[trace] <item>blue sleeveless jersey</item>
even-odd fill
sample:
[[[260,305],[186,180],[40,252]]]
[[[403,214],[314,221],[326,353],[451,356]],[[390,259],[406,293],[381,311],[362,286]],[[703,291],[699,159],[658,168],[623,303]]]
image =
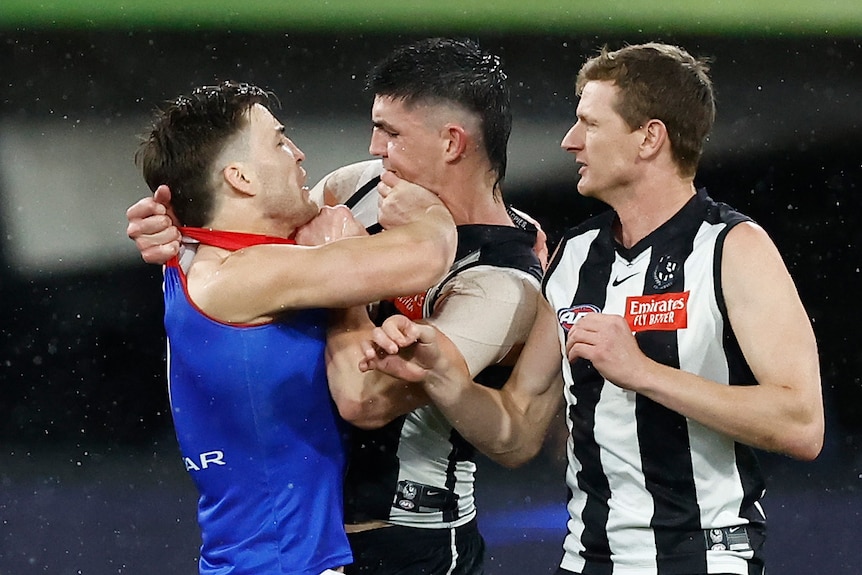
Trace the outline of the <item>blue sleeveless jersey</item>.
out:
[[[296,311],[281,321],[255,326],[236,326],[220,323],[206,316],[187,299],[183,274],[174,261],[165,271],[165,324],[168,338],[169,393],[176,434],[185,465],[199,491],[198,518],[202,535],[200,573],[207,575],[273,575],[277,574],[314,575],[352,562],[343,526],[342,494],[345,465],[344,430],[328,390],[324,360],[326,312],[320,309]]]

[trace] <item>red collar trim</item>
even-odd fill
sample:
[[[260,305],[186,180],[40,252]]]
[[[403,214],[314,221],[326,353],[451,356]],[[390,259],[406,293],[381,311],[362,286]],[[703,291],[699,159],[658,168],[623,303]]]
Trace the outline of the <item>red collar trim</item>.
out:
[[[257,234],[216,230],[192,227],[180,227],[180,232],[185,236],[193,238],[203,244],[230,250],[235,251],[246,247],[263,244],[296,244],[295,240],[287,238]]]

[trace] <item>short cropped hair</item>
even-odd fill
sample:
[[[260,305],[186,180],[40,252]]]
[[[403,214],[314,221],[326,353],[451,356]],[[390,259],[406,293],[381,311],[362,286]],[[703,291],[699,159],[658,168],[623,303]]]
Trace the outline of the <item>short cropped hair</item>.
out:
[[[430,38],[398,48],[378,63],[368,75],[367,89],[375,95],[400,99],[408,106],[421,103],[448,103],[455,104],[479,117],[482,144],[495,176],[495,191],[505,178],[507,159],[507,144],[511,132],[512,120],[508,82],[499,57],[482,50],[476,42],[464,39]]]
[[[682,175],[693,177],[702,154],[704,143],[715,121],[715,102],[712,83],[708,75],[709,69],[707,60],[695,58],[680,47],[657,43],[632,45],[610,52],[606,47],[583,65],[577,77],[576,91],[579,96],[588,81],[611,81],[620,89],[616,110],[633,130],[651,119],[657,119],[663,122],[668,130],[672,154]]]
[[[152,191],[162,184],[167,184],[171,190],[171,202],[176,215],[184,225],[199,227],[206,225],[213,215],[214,203],[212,166],[222,149],[248,122],[248,111],[257,103],[269,108],[278,102],[274,95],[256,86],[226,80],[218,85],[198,87],[189,94],[167,103],[156,112],[150,132],[144,139],[135,156],[136,163],[141,167],[144,179]]]

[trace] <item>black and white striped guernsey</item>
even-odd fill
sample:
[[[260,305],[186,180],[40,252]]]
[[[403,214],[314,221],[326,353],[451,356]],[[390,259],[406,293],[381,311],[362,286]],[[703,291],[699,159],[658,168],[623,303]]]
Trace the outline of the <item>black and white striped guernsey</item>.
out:
[[[402,526],[432,529],[447,529],[467,524],[476,517],[474,490],[476,450],[456,431],[435,406],[427,405],[396,419],[381,428],[371,430],[353,429],[344,501],[346,522],[355,524],[376,520]],[[375,310],[378,322],[395,313],[406,313],[404,305],[410,306],[416,317],[431,317],[445,289],[460,275],[468,271],[494,277],[504,274],[516,274],[526,277],[538,290],[542,269],[534,250],[537,228],[512,209],[507,210],[515,226],[473,224],[457,226],[458,240],[455,260],[448,274],[436,285],[414,298],[398,298],[402,306],[394,302],[380,302]],[[345,203],[370,233],[378,233],[376,187],[382,165],[367,169],[356,186],[356,191]],[[486,385],[499,387],[504,383],[511,368],[491,365],[478,375],[477,380]],[[480,321],[480,318],[464,318],[464,321]]]
[[[752,449],[639,395],[610,384],[584,359],[571,364],[562,360],[569,429],[567,478],[569,522],[561,568],[581,574],[662,575],[725,573],[748,575],[759,571],[765,518],[759,504],[765,486]],[[720,281],[722,246],[728,230],[749,218],[699,192],[673,218],[628,250],[613,240],[614,212],[602,214],[569,231],[556,252],[544,280],[543,291],[558,316],[564,358],[566,330],[584,313],[597,312],[622,315],[627,319],[641,349],[654,360],[727,385],[750,385],[756,383],[737,343],[727,317]]]

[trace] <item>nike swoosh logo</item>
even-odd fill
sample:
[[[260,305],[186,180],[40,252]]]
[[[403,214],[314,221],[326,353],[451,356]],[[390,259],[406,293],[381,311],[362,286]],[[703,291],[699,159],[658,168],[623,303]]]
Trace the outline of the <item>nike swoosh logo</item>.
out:
[[[621,279],[617,278],[612,281],[612,286],[615,287],[619,286],[621,284],[631,278],[639,274],[635,273],[634,273]]]

